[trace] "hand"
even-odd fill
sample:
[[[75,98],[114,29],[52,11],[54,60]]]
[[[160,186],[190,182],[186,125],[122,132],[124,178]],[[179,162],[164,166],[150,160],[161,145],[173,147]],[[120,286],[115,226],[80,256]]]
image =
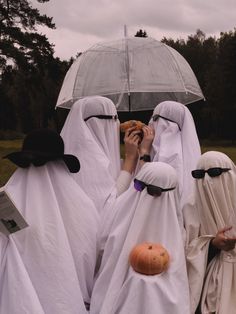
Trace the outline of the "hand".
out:
[[[145,154],[149,155],[151,151],[152,144],[155,134],[155,133],[154,129],[150,126],[145,126],[142,128],[143,134],[143,138],[140,144],[139,148],[139,152],[140,156],[144,155]]]
[[[122,169],[127,171],[131,173],[134,171],[137,163],[138,157],[138,147],[140,140],[140,135],[139,137],[140,131],[135,131],[135,127],[133,127],[126,130],[128,131],[125,132],[124,141],[125,152],[125,156]]]
[[[125,133],[124,139],[125,153],[125,157],[132,158],[130,157],[137,158],[138,156],[138,147],[140,139],[140,135],[139,137],[140,131],[136,130],[135,131],[135,127],[130,127],[132,128],[127,129]]]
[[[226,227],[218,231],[215,237],[212,241],[212,245],[221,250],[227,251],[232,250],[235,248],[236,240],[236,238],[229,238],[223,234],[231,229],[232,229],[232,225],[231,227]]]

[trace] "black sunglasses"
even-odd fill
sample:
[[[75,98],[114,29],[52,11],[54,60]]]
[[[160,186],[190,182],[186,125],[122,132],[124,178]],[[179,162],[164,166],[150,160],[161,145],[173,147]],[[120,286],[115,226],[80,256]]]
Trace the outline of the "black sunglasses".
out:
[[[153,121],[157,121],[160,117],[161,118],[163,119],[177,124],[180,131],[181,131],[181,129],[177,122],[174,121],[170,119],[165,117],[158,114],[154,114],[156,115],[152,116]]]
[[[163,193],[162,192],[170,191],[175,189],[175,187],[171,188],[164,189],[160,187],[152,185],[149,185],[137,179],[134,179],[134,188],[138,191],[140,192],[144,190],[144,188],[147,188],[147,191],[149,195],[158,197],[159,196]]]
[[[193,178],[197,179],[204,178],[206,172],[211,177],[216,177],[220,175],[224,172],[231,170],[230,168],[224,168],[216,167],[214,168],[209,168],[208,170],[200,169],[194,170],[191,172],[193,177]]]
[[[109,119],[116,120],[118,119],[118,116],[116,115],[92,115],[84,119],[85,122],[89,119],[94,117],[100,119],[107,119],[105,120]]]

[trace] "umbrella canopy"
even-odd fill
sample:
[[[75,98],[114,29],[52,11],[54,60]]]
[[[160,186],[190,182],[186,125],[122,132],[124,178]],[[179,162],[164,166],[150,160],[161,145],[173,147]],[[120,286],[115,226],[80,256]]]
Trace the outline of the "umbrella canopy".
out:
[[[186,105],[204,98],[201,89],[195,76],[191,68],[185,59],[174,49],[152,38],[130,37],[126,37],[115,41],[98,43],[80,55],[71,66],[66,75],[57,101],[56,107],[70,108],[77,99],[94,95],[101,95],[110,98],[116,105],[118,111],[132,111],[151,110],[160,102],[166,100],[174,100]]]

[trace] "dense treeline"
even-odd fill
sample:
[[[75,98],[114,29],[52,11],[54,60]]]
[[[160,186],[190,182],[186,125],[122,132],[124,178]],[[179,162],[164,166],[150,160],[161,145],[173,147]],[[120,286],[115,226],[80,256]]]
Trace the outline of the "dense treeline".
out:
[[[34,128],[45,127],[60,128],[60,123],[59,118],[55,110],[55,106],[56,102],[64,76],[70,65],[71,62],[61,61],[57,58],[50,57],[49,59],[45,59],[42,67],[20,68],[16,68],[8,65],[4,70],[2,74],[0,85],[0,129],[15,130],[19,132],[26,133]]]
[[[54,52],[53,45],[48,41],[47,37],[37,31],[37,26],[44,26],[53,29],[55,25],[50,17],[40,14],[39,10],[33,7],[31,2],[27,0],[1,0],[0,3],[0,130],[15,130],[19,132],[26,133],[33,128],[44,127],[48,127],[51,123],[56,124],[54,109],[55,103],[62,81],[70,63],[54,57]],[[40,4],[50,0],[37,0]]]
[[[171,46],[181,53],[189,63],[195,74],[203,91],[206,101],[193,104],[188,108],[193,112],[197,127],[200,138],[222,138],[229,139],[233,141],[236,139],[236,87],[236,30],[223,33],[221,33],[219,38],[207,37],[201,30],[197,30],[196,34],[189,36],[187,40],[175,40],[165,38],[161,41]]]
[[[26,133],[32,129],[40,127],[50,127],[60,130],[67,112],[62,109],[55,110],[55,105],[63,79],[73,59],[64,62],[54,56],[54,50],[45,35],[38,34],[36,26],[43,25],[51,28],[55,28],[51,18],[40,14],[38,10],[33,8],[28,0],[1,0],[0,5],[0,130],[13,130],[19,132]],[[189,63],[193,70],[207,100],[188,105],[194,117],[200,138],[217,139],[222,138],[234,141],[236,137],[236,111],[236,30],[222,33],[219,38],[207,37],[201,30],[197,30],[195,34],[189,36],[186,40],[180,39],[162,38],[163,42],[180,52]],[[135,113],[120,114],[121,121],[128,118],[137,118],[145,121],[149,119],[151,112]],[[139,30],[135,36],[147,37],[146,31]],[[42,3],[50,0],[36,0]]]

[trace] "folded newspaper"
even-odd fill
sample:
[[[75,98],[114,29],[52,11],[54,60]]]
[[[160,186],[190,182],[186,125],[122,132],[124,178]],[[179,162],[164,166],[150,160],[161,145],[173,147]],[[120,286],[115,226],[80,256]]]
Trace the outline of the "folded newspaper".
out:
[[[4,233],[6,235],[10,235],[8,234],[14,233],[28,226],[27,222],[25,220],[9,196],[4,190],[0,191],[0,232]]]

